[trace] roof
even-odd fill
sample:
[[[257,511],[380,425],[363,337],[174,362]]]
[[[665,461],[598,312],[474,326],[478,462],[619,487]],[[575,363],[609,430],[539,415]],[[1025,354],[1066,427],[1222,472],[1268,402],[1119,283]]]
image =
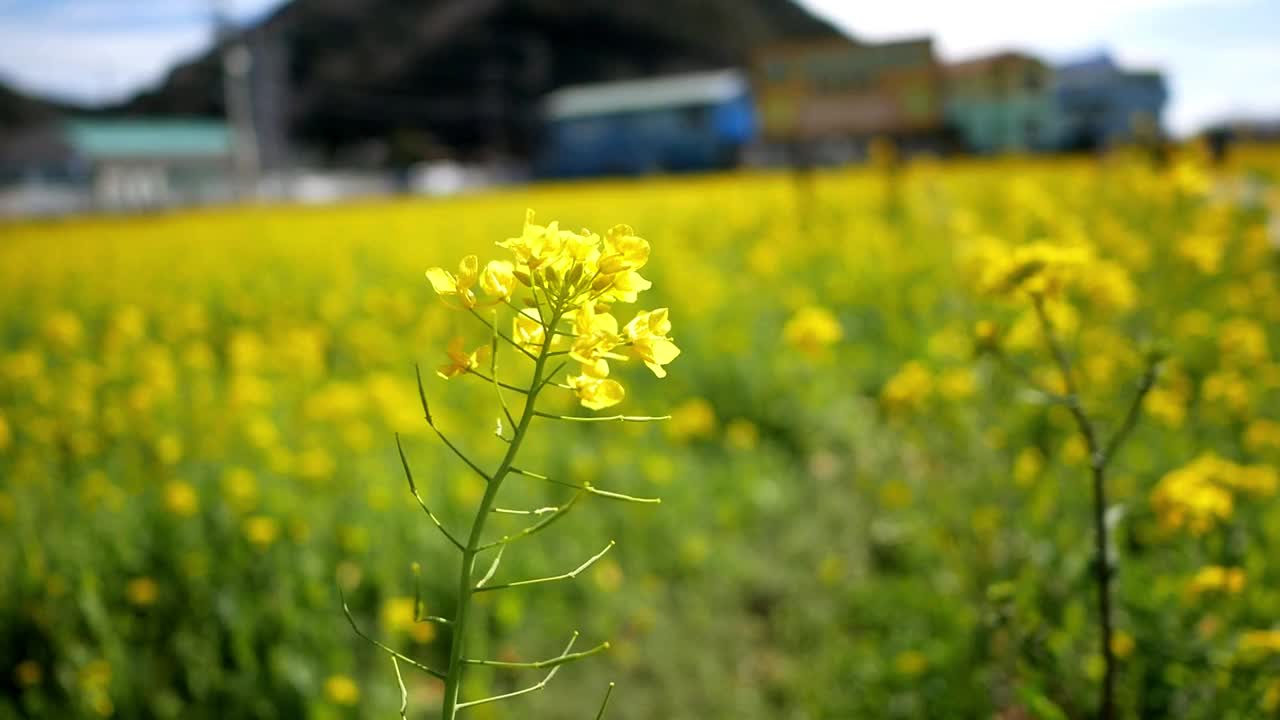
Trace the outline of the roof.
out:
[[[720,70],[618,82],[571,86],[551,92],[546,99],[547,115],[553,119],[561,119],[724,102],[743,96],[748,92],[748,84],[744,75],[736,70]]]
[[[79,119],[68,121],[63,128],[67,141],[78,153],[93,159],[119,157],[138,158],[174,158],[225,157],[231,153],[232,136],[227,124],[211,120],[187,119],[116,118],[112,119]]]
[[[1034,56],[1025,53],[1014,51],[1006,51],[952,63],[945,66],[945,70],[948,75],[957,76],[986,73],[1001,65],[1018,64],[1026,64],[1044,68],[1044,63]]]

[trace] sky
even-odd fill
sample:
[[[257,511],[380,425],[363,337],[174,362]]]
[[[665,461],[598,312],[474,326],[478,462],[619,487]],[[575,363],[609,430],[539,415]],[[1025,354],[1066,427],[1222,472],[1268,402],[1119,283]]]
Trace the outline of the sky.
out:
[[[1057,63],[1106,49],[1121,63],[1164,70],[1171,92],[1165,123],[1178,135],[1194,132],[1209,122],[1236,117],[1280,117],[1280,0],[1076,0],[1050,2],[1027,0],[799,0],[803,4],[865,42],[924,34],[932,35],[942,58],[948,62],[1008,48],[1031,52]],[[160,81],[172,65],[199,52],[211,42],[211,0],[0,0],[0,79],[41,94],[89,102],[115,101]],[[237,21],[250,22],[278,6],[285,0],[223,0]]]

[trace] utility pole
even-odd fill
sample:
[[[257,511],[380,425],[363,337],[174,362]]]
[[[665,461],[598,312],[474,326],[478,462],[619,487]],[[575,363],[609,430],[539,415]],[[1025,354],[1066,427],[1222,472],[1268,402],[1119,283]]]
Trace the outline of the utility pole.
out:
[[[259,154],[253,115],[251,82],[252,54],[237,32],[231,14],[231,0],[211,0],[215,28],[215,38],[222,57],[224,104],[227,124],[232,133],[235,194],[241,200],[256,198],[259,170]]]

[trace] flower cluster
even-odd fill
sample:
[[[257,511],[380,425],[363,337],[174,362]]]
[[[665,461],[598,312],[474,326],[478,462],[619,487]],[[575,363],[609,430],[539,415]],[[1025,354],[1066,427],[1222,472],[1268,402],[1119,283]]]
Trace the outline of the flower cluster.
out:
[[[464,257],[456,274],[438,267],[427,270],[428,281],[448,306],[475,312],[477,308],[502,304],[513,310],[511,343],[530,356],[564,354],[578,363],[578,370],[567,377],[563,387],[574,391],[583,406],[596,410],[616,405],[626,397],[624,387],[610,376],[610,362],[638,358],[659,378],[666,377],[665,367],[681,353],[670,336],[671,325],[667,308],[639,312],[622,327],[611,312],[615,303],[632,303],[652,284],[639,273],[650,257],[650,244],[627,225],[616,225],[602,236],[587,230],[576,232],[561,229],[556,221],[546,225],[535,224],[533,212],[528,211],[521,235],[496,244],[512,253],[512,260],[494,260],[481,267],[477,256]],[[439,368],[438,374],[446,379],[477,370],[483,361],[487,346],[468,353],[459,337],[448,346],[449,362]],[[528,296],[515,298],[522,288],[527,289]]]
[[[1166,474],[1152,492],[1152,504],[1163,525],[1170,529],[1188,528],[1193,534],[1203,534],[1231,516],[1234,510],[1234,497],[1237,492],[1264,497],[1273,495],[1277,489],[1278,479],[1276,469],[1266,465],[1240,465],[1210,453],[1204,453],[1189,463]]]
[[[1033,296],[1056,296],[1075,277],[1079,270],[1091,261],[1092,253],[1085,247],[1063,246],[1045,242],[1039,242],[1017,247],[986,258],[979,283],[982,290],[993,295],[1011,296],[1023,292]]]

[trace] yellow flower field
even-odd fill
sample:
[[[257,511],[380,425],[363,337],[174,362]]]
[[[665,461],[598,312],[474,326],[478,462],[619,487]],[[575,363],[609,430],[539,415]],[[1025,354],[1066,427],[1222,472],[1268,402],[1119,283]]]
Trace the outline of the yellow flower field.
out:
[[[599,496],[503,563],[513,576],[558,573],[616,539],[616,548],[573,582],[477,597],[484,653],[510,661],[555,655],[568,629],[612,641],[608,653],[564,669],[545,691],[464,712],[479,717],[584,718],[609,680],[617,682],[608,718],[1089,717],[1102,671],[1090,584],[1089,457],[1065,408],[1044,398],[1065,391],[1046,357],[1033,308],[1009,300],[1017,292],[1053,292],[1045,311],[1074,361],[1080,400],[1107,428],[1117,427],[1150,354],[1164,358],[1131,437],[1115,458],[1109,481],[1120,717],[1272,717],[1280,708],[1280,476],[1280,150],[1245,147],[1227,168],[1209,168],[1192,148],[1161,169],[1138,157],[916,161],[896,171],[860,168],[794,179],[773,173],[538,186],[446,200],[374,201],[327,208],[256,207],[0,225],[0,717],[395,717],[401,697],[388,659],[349,631],[338,588],[365,629],[425,663],[448,655],[441,628],[415,621],[415,562],[427,612],[448,615],[458,566],[405,487],[393,433],[399,433],[422,494],[447,526],[460,526],[485,490],[424,423],[413,372],[421,364],[435,422],[486,464],[502,456],[491,386],[465,374],[490,335],[449,306],[510,292],[514,265],[483,266],[521,232],[527,207],[566,228],[630,226],[657,249],[644,267],[647,316],[624,328],[580,312],[581,337],[604,331],[643,343],[627,361],[597,342],[574,347],[583,365],[546,399],[562,413],[673,414],[668,423],[534,427],[523,453],[548,475],[662,503],[622,506]],[[570,489],[514,476],[503,493],[531,508],[566,500]],[[509,669],[469,670],[466,695],[501,693],[527,683]],[[428,717],[443,693],[439,680],[405,674],[413,712]],[[540,325],[504,327],[531,344]],[[522,520],[497,514],[489,523],[518,532]],[[591,369],[608,357],[621,384]]]

